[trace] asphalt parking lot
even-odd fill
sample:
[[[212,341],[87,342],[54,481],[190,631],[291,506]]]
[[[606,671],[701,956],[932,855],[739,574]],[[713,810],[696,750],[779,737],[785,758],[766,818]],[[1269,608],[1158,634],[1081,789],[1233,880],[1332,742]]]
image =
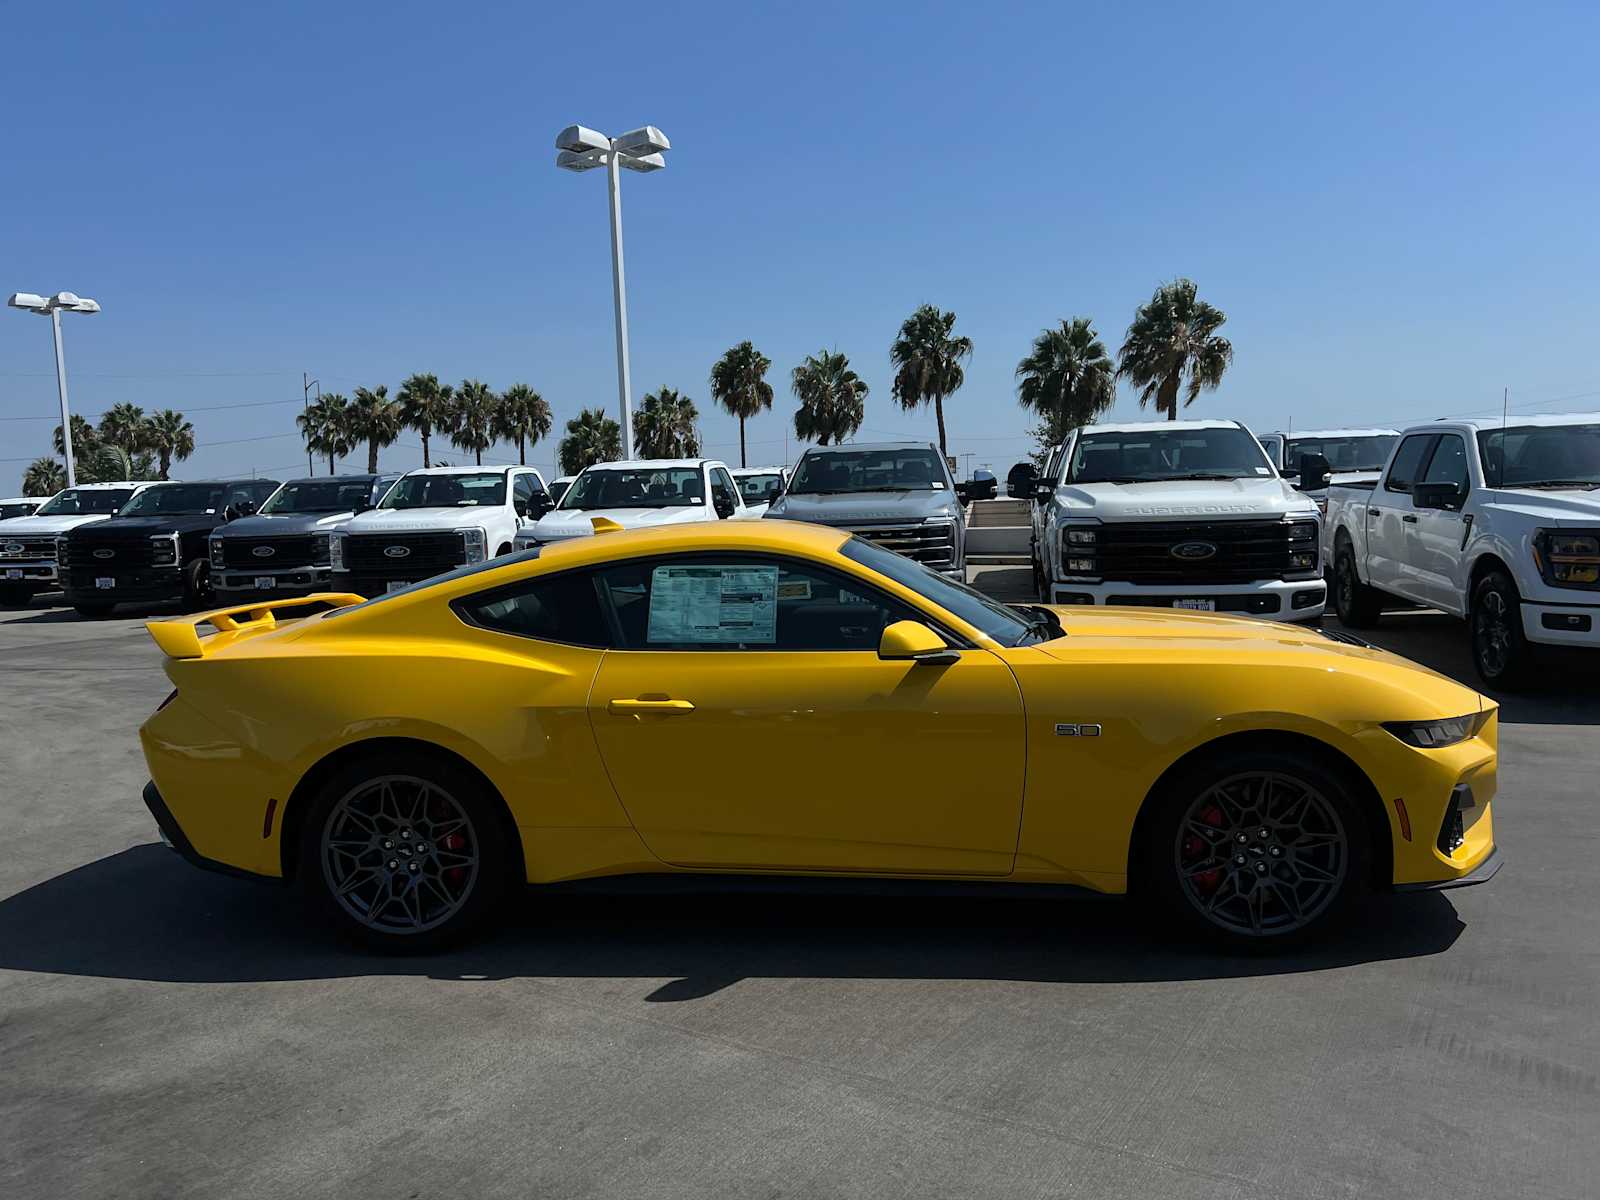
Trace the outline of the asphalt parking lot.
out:
[[[1595,881],[1600,694],[1587,663],[1567,664],[1539,696],[1503,698],[1499,877],[1479,888],[1395,898],[1336,944],[1281,958],[1223,958],[1150,940],[1114,902],[791,895],[530,898],[493,940],[435,958],[387,959],[340,950],[306,930],[282,892],[197,872],[159,845],[138,794],[146,777],[134,730],[169,688],[138,618],[84,622],[46,602],[0,614],[0,830],[0,1195],[10,1196],[1097,1197],[1594,1197],[1600,1165],[1600,930]],[[1470,682],[1460,627],[1429,613],[1391,617],[1372,639]],[[988,569],[982,583],[1000,595],[1027,583],[1026,570]]]

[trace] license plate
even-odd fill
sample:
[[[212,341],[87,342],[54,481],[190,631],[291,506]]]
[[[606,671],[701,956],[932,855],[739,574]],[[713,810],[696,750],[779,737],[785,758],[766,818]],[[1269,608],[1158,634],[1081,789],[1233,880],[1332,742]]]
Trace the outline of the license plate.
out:
[[[275,577],[261,577],[259,576],[254,578],[254,585],[257,590],[273,590],[277,587]]]
[[[398,591],[410,586],[409,582],[403,581],[388,581],[385,585],[385,593]]]
[[[95,582],[95,588],[102,590],[110,590],[114,589],[116,585],[116,581],[114,577],[96,577]]]
[[[1211,599],[1178,599],[1173,602],[1173,608],[1201,611],[1216,611],[1216,602]]]
[[[23,571],[19,568],[7,568],[5,572],[5,578],[9,580],[19,580],[23,578]]]

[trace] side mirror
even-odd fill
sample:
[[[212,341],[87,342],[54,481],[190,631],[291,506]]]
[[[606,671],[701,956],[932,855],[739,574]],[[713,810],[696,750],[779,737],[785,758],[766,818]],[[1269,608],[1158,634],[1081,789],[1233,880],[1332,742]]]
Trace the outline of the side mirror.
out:
[[[911,660],[921,664],[944,665],[959,662],[959,653],[948,646],[940,635],[920,622],[904,620],[890,624],[883,630],[878,651],[879,658],[885,660]]]
[[[1032,497],[1035,503],[1043,504],[1051,499],[1054,490],[1048,482],[1035,482],[1032,491]]]
[[[732,516],[735,510],[735,506],[732,500],[723,496],[713,496],[713,507],[719,518],[726,519]]]
[[[1460,485],[1455,482],[1414,483],[1411,494],[1414,508],[1454,511],[1461,507],[1464,499]]]
[[[782,484],[774,482],[768,486],[766,497],[768,503],[775,501],[782,493]]]
[[[1326,457],[1320,454],[1304,454],[1300,456],[1298,489],[1305,491],[1320,491],[1328,487],[1332,467]]]

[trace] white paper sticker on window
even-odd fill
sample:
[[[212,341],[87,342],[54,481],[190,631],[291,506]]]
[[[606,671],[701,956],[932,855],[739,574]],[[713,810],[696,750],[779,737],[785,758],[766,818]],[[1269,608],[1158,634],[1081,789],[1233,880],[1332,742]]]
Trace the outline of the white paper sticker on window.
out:
[[[775,644],[777,567],[688,567],[660,566],[653,568],[646,642],[657,644]]]

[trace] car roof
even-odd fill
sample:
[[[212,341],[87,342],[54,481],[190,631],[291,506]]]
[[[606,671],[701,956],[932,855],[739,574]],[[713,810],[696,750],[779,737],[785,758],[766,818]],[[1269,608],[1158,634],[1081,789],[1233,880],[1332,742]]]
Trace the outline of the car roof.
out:
[[[1278,436],[1290,440],[1309,438],[1352,437],[1365,436],[1398,436],[1400,430],[1389,428],[1351,428],[1344,428],[1313,430],[1276,431],[1270,436]]]
[[[382,478],[389,477],[382,473],[375,474],[369,473],[356,473],[331,476],[318,476],[296,477],[285,480],[283,484],[314,482],[318,483],[333,482],[370,482]]]
[[[205,485],[268,484],[279,486],[280,481],[271,477],[254,477],[212,478],[192,480],[164,480],[152,481],[150,486],[155,487],[183,484],[188,485]]]
[[[840,445],[818,446],[810,448],[805,452],[805,456],[851,452],[864,452],[908,449],[935,450],[931,442],[908,440],[904,441],[889,441],[862,443],[848,443]]]
[[[38,496],[16,496],[7,498],[0,498],[0,503],[17,503],[33,501],[37,501],[42,502],[51,498],[47,496],[42,497]]]
[[[750,475],[780,473],[786,468],[776,466],[731,468],[731,472],[735,477]]]
[[[726,551],[791,551],[820,553],[834,550],[851,535],[840,529],[794,521],[725,521],[629,530],[563,540],[541,545],[541,562],[565,565],[610,560],[623,545],[627,556],[674,553],[702,549]]]
[[[1245,428],[1239,421],[1228,419],[1213,420],[1171,420],[1143,422],[1095,424],[1081,427],[1079,433],[1095,433],[1099,432],[1128,433],[1167,431],[1182,431],[1204,429],[1240,429]]]
[[[168,482],[178,482],[176,481],[109,481],[89,483],[79,483],[66,490],[100,490],[148,486],[153,483]]]
[[[648,459],[611,461],[592,464],[586,471],[615,470],[654,470],[693,467],[725,466],[720,460],[701,458],[679,458],[677,459]]]
[[[1502,428],[1537,426],[1551,427],[1600,424],[1600,411],[1577,413],[1545,414],[1520,414],[1514,417],[1472,418],[1441,418],[1441,423],[1448,423],[1480,431],[1492,431]]]

